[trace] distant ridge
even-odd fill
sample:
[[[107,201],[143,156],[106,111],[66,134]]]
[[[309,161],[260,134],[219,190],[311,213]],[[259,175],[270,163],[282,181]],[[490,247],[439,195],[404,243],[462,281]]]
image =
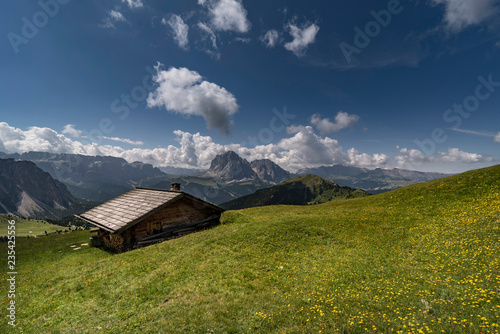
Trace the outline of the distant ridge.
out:
[[[226,202],[282,182],[295,176],[314,174],[343,186],[359,189],[375,194],[447,176],[447,174],[418,172],[401,169],[370,169],[351,166],[337,165],[304,169],[295,174],[290,173],[269,159],[263,159],[249,162],[231,150],[215,157],[212,161],[209,170],[175,168],[171,167],[156,168],[149,164],[141,162],[129,163],[121,158],[105,156],[89,156],[74,154],[61,154],[42,152],[31,152],[20,154],[7,154],[0,151],[0,158],[12,158],[18,161],[22,160],[31,161],[54,178],[64,183],[73,196],[97,202],[109,200],[138,186],[170,188],[170,182],[181,182],[185,190],[193,195],[218,204]]]
[[[12,159],[0,159],[0,213],[12,214],[28,218],[47,218],[58,219],[85,210],[90,204],[73,197],[64,184],[52,178],[48,173],[43,171],[33,163],[28,161],[15,161]]]
[[[393,169],[385,169],[377,168],[373,170],[353,166],[335,165],[330,166],[325,166],[314,168],[307,168],[298,171],[297,175],[314,174],[336,182],[341,185],[361,189],[374,194],[380,193],[415,184],[442,178],[453,175],[441,173],[413,171],[395,168]]]
[[[0,158],[12,158],[16,160],[32,161],[40,168],[44,171],[49,173],[53,178],[62,182],[67,186],[69,191],[76,197],[98,202],[102,202],[108,200],[134,188],[134,186],[139,185],[145,180],[155,178],[163,178],[166,174],[149,164],[138,162],[128,163],[125,159],[107,156],[90,156],[74,154],[61,154],[42,152],[31,152],[20,154],[6,154],[0,152]]]
[[[278,184],[282,182],[291,178],[292,174],[285,170],[275,163],[268,159],[262,159],[260,160],[255,160],[251,162],[251,166],[253,170],[258,176],[262,181],[269,182],[274,184]]]
[[[296,205],[319,204],[334,200],[369,196],[370,194],[362,190],[346,187],[342,187],[335,183],[315,175],[307,175],[293,178],[273,187],[259,190],[252,194],[244,196],[228,202],[221,204],[224,209],[235,210],[259,206],[277,205],[281,204],[286,205]]]

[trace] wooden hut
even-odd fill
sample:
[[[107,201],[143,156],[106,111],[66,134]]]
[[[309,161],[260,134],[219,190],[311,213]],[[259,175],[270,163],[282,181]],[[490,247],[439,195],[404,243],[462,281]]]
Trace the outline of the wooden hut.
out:
[[[98,233],[91,240],[93,246],[104,246],[121,251],[144,246],[180,236],[218,224],[223,209],[217,206],[188,194],[180,191],[180,185],[174,183],[171,190],[165,190],[145,188],[137,188],[104,203],[82,214],[76,216],[98,227],[92,231]]]

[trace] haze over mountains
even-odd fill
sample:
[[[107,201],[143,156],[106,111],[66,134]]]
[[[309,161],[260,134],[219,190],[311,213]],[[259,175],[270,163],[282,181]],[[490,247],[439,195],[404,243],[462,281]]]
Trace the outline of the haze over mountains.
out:
[[[54,195],[54,201],[67,210],[72,202],[67,195],[95,202],[106,201],[138,186],[169,189],[171,181],[181,183],[182,190],[215,204],[221,204],[253,193],[261,189],[268,188],[281,183],[295,176],[313,174],[347,187],[361,189],[370,193],[378,193],[414,184],[447,176],[447,174],[418,172],[398,169],[387,170],[381,169],[372,170],[358,167],[338,165],[305,169],[296,174],[292,174],[270,160],[263,159],[249,162],[234,152],[229,151],[214,158],[208,171],[188,170],[163,167],[161,168],[175,173],[167,174],[152,165],[140,162],[129,163],[122,158],[38,152],[32,152],[21,154],[12,154],[0,153],[0,158],[10,158],[19,161],[31,161],[42,170],[66,186],[65,195]],[[21,190],[13,193],[11,201],[7,201],[6,191],[2,203],[8,209],[3,211],[23,213],[22,215],[31,216],[42,209],[50,212],[58,205],[42,202],[34,195],[33,204],[28,208],[28,199],[23,193],[31,194],[35,185],[29,186],[30,193],[23,189],[24,179],[18,180],[12,177],[28,178],[27,174],[15,173],[8,177],[3,177],[1,185],[10,191],[15,188],[12,184],[19,184]],[[62,189],[60,183],[53,184],[59,184],[58,189]],[[40,194],[45,193],[40,189]],[[21,200],[24,195],[26,200]],[[60,200],[67,197],[66,201]]]

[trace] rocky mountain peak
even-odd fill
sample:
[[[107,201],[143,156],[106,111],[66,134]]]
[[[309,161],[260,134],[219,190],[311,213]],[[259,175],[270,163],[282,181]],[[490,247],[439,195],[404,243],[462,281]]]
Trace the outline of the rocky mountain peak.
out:
[[[280,183],[286,180],[291,178],[291,174],[272,161],[268,159],[262,159],[260,160],[256,160],[252,161],[251,166],[253,170],[258,176],[262,181],[264,181],[276,184]]]
[[[242,158],[236,153],[232,151],[229,151],[223,154],[218,155],[212,160],[210,168],[204,175],[206,177],[210,177],[223,180],[228,182],[250,180],[255,180],[259,179],[258,175],[253,170],[250,164],[247,160]]]

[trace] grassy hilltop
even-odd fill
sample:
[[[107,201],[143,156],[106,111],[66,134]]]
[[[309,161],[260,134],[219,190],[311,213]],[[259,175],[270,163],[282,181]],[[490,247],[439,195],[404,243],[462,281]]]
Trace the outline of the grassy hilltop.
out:
[[[80,244],[88,242],[89,232],[83,232],[17,241],[18,326],[10,332],[37,333],[275,333],[499,333],[500,326],[500,165],[369,197],[331,202],[308,207],[278,206],[225,212],[222,226],[131,252],[115,255]],[[5,293],[1,295],[2,332],[6,332],[5,309],[8,301]],[[2,269],[6,267],[6,244],[0,244]]]
[[[342,187],[335,183],[315,175],[310,175],[301,176],[290,179],[272,187],[259,190],[251,194],[220,204],[221,207],[232,210],[262,206],[287,204],[292,205],[298,205],[319,204],[328,202],[334,200],[363,197],[369,196],[371,194],[359,189],[354,189],[347,187]]]

